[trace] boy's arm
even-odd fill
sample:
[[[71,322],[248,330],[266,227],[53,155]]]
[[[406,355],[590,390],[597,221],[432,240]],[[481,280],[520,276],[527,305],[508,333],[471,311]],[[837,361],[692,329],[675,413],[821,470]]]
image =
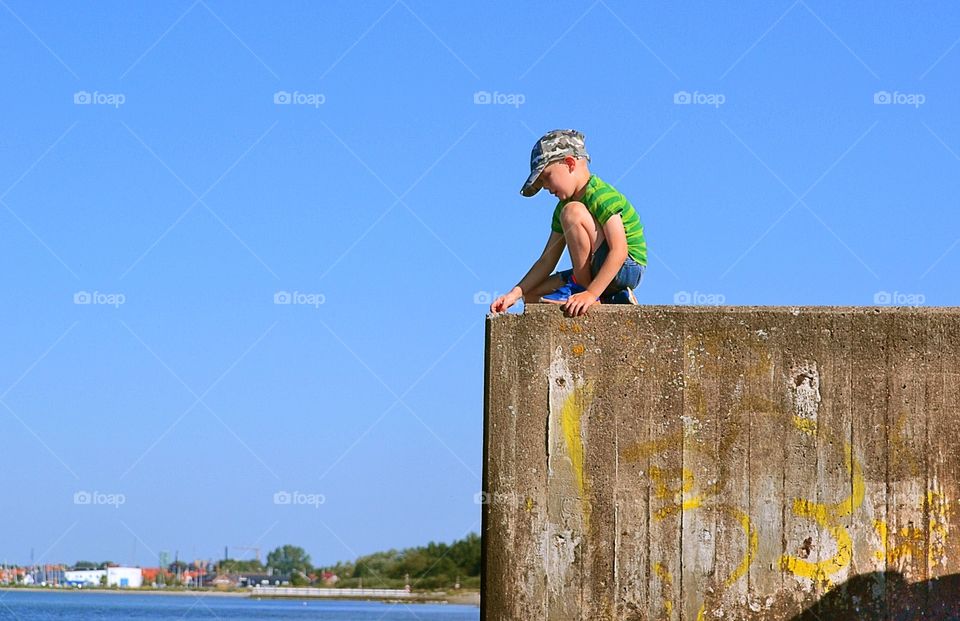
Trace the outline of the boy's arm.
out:
[[[508,293],[499,297],[492,303],[490,308],[491,312],[504,312],[535,287],[547,279],[558,264],[565,248],[565,239],[563,235],[551,230],[549,238],[541,255],[517,285]]]
[[[561,234],[552,231],[541,255],[514,289],[520,289],[521,296],[539,284],[546,280],[557,266],[565,248],[565,237]]]

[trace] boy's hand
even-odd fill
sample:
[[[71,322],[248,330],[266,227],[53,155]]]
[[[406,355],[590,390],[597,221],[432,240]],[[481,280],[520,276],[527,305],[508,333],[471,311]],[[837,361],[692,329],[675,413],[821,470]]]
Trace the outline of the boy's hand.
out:
[[[515,287],[511,292],[502,295],[492,302],[490,306],[490,313],[496,313],[505,312],[517,302],[522,296],[522,294],[519,289]]]
[[[569,317],[574,317],[586,314],[589,308],[595,304],[599,303],[598,297],[589,291],[581,292],[569,297],[566,303],[562,307],[565,313]]]

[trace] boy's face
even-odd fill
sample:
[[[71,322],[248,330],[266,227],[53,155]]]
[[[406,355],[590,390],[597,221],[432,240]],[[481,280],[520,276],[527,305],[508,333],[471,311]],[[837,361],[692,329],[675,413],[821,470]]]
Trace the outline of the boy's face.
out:
[[[563,160],[551,163],[544,169],[539,178],[541,186],[560,200],[566,200],[572,197],[577,189],[577,177],[575,173],[579,162],[573,157],[568,156]]]

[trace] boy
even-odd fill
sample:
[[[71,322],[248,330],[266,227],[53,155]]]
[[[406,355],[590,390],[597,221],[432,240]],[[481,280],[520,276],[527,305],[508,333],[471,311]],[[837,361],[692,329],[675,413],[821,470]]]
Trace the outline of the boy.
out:
[[[647,251],[642,223],[636,211],[621,193],[589,172],[588,165],[590,158],[586,151],[583,134],[574,130],[553,130],[539,139],[531,152],[531,172],[521,191],[522,196],[531,197],[544,187],[559,200],[554,211],[550,235],[542,254],[519,283],[508,293],[495,299],[489,308],[491,312],[504,312],[522,297],[525,303],[541,302],[559,304],[568,316],[584,315],[596,302],[638,304],[633,293],[645,272]],[[557,266],[566,245],[574,268],[549,275]]]

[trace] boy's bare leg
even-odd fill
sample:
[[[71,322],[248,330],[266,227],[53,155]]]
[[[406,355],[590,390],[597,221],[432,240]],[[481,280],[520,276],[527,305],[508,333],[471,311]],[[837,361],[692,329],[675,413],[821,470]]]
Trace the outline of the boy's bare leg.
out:
[[[575,280],[577,284],[583,287],[588,287],[593,278],[590,265],[593,254],[603,240],[602,229],[596,220],[583,203],[575,201],[571,201],[565,205],[561,212],[561,223],[564,231],[564,235],[573,266]]]

